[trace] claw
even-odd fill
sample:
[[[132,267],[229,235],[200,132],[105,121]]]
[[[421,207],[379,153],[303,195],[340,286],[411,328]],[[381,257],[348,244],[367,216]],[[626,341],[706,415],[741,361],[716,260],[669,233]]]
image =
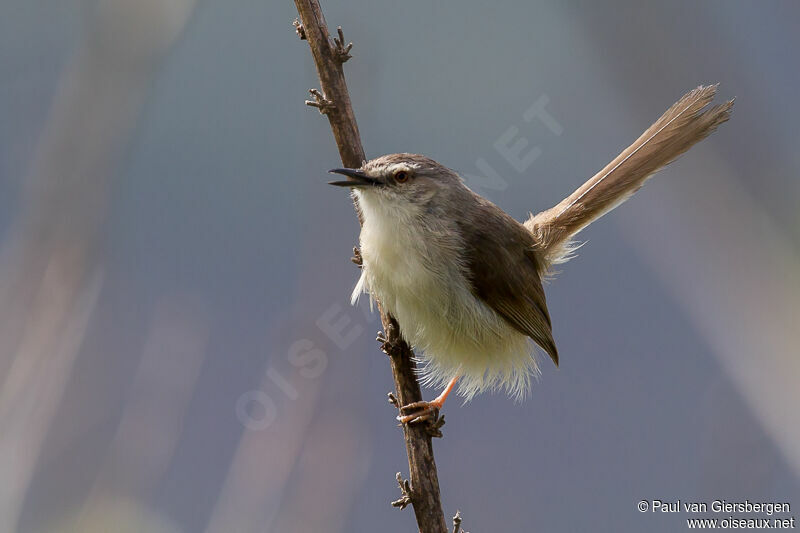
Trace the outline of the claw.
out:
[[[402,424],[407,424],[420,422],[430,420],[434,421],[438,419],[439,410],[441,406],[434,402],[421,401],[409,404],[400,408],[400,414],[395,418]]]
[[[443,406],[448,396],[453,389],[458,379],[458,376],[452,378],[443,392],[436,398],[430,402],[424,401],[413,402],[400,408],[400,414],[397,419],[402,425],[425,420],[430,421],[432,429],[431,436],[438,437],[442,436],[439,430],[444,423],[444,419],[439,417],[439,411]]]
[[[401,407],[400,409],[401,413],[406,414],[411,411],[424,410],[430,410],[434,408],[438,408],[433,402],[423,401],[417,401],[419,402],[414,402]]]

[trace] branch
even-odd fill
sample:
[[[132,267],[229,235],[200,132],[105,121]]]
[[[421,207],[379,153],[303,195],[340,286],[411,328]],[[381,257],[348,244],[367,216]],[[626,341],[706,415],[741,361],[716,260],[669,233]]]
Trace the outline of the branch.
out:
[[[352,168],[360,167],[365,157],[345,80],[342,65],[350,56],[351,44],[344,45],[343,32],[339,28],[336,43],[332,43],[318,0],[295,0],[301,23],[295,25],[298,35],[309,42],[321,85],[319,96],[313,93],[316,105],[328,118],[344,166]],[[441,505],[438,478],[432,447],[432,433],[428,424],[404,424],[403,428],[409,465],[410,499],[420,531],[427,533],[447,533],[448,531]],[[397,397],[401,406],[422,400],[421,390],[416,378],[416,368],[411,347],[401,338],[396,320],[385,312],[378,304],[380,315],[385,334],[382,347],[390,359]],[[361,221],[361,214],[356,202],[356,210]]]
[[[455,516],[453,518],[453,533],[467,533],[463,531],[461,527],[462,523],[462,518],[460,514],[460,511],[457,511]]]

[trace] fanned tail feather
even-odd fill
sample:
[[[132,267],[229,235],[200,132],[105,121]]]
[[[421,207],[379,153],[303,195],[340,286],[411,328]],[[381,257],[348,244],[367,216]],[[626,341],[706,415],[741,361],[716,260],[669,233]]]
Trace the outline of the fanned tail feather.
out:
[[[531,217],[525,224],[536,238],[543,258],[542,271],[546,272],[551,265],[561,263],[569,259],[574,247],[571,238],[589,224],[622,203],[640,188],[648,178],[709,135],[721,124],[729,119],[734,100],[704,110],[715,96],[717,85],[698,87],[685,95],[671,107],[631,145],[604,168],[556,206]]]

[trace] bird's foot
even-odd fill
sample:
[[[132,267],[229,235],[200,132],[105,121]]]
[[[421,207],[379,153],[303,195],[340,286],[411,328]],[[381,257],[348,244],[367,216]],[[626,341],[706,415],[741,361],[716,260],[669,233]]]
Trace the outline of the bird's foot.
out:
[[[400,409],[403,414],[405,408],[416,408],[415,412],[405,415],[401,415],[396,418],[402,423],[400,425],[424,422],[426,430],[431,438],[442,438],[443,436],[441,429],[445,422],[445,417],[439,414],[440,408],[436,406],[433,402],[416,402]]]
[[[403,416],[398,416],[397,419],[403,424],[421,421],[427,421],[427,430],[432,438],[442,438],[443,436],[441,429],[445,422],[445,415],[439,416],[439,408],[431,407],[431,412],[425,409],[424,405],[430,406],[433,402],[417,402],[410,404],[404,408],[401,408],[399,399],[391,392],[387,394],[389,403],[399,409],[401,413],[408,412],[403,410],[407,408],[417,409],[417,412]]]
[[[400,408],[400,415],[397,416],[397,420],[402,424],[407,424],[429,420],[433,421],[438,420],[439,411],[442,407],[444,402],[438,398],[432,401],[420,401],[409,404]]]
[[[430,402],[426,401],[414,402],[399,408],[400,413],[396,418],[402,425],[414,423],[422,421],[427,421],[431,437],[442,438],[441,427],[445,424],[444,416],[439,417],[439,412],[443,406],[448,396],[454,388],[458,380],[458,376],[454,376],[450,381],[444,391],[436,398]],[[395,406],[399,405],[399,401],[391,395],[390,400]]]
[[[431,402],[414,402],[400,408],[400,414],[396,419],[400,421],[400,425],[407,424],[412,424],[420,422],[427,422],[426,428],[431,437],[437,439],[441,439],[443,435],[441,430],[444,423],[444,415],[439,416],[439,411],[444,403],[438,399]],[[400,402],[392,394],[389,398],[389,402],[397,406]]]

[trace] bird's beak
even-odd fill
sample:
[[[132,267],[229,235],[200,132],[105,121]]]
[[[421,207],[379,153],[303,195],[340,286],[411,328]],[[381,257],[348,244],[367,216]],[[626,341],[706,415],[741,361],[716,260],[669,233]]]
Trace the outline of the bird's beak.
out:
[[[348,177],[349,179],[341,181],[332,181],[328,183],[335,186],[357,188],[371,186],[380,186],[382,183],[378,180],[365,174],[361,169],[353,169],[341,168],[339,169],[333,169],[329,170],[329,173],[341,174]]]

